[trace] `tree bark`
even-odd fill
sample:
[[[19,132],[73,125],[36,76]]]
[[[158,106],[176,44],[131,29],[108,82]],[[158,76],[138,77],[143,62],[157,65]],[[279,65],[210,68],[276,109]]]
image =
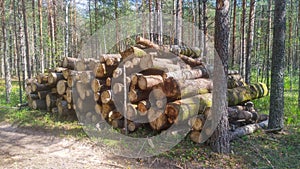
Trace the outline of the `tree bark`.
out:
[[[256,6],[256,0],[251,0],[250,5],[249,21],[247,37],[246,55],[245,57],[246,61],[246,67],[245,78],[245,82],[248,84],[250,84],[251,76],[251,56],[253,45],[254,30]]]
[[[11,84],[11,80],[10,67],[8,58],[7,53],[7,47],[6,43],[7,39],[6,34],[6,22],[5,5],[5,1],[3,0],[0,1],[1,9],[2,23],[2,27],[3,45],[3,57],[5,73],[5,84],[6,102],[9,103],[10,103],[10,95],[12,86]]]
[[[282,129],[284,126],[284,75],[284,68],[285,46],[285,41],[286,21],[285,14],[286,4],[285,0],[275,1],[274,24],[272,59],[271,83],[270,102],[270,115],[269,124],[268,128],[273,129]]]
[[[40,62],[41,68],[41,72],[44,73],[44,68],[45,70],[44,64],[45,66],[44,60],[44,56],[43,41],[43,21],[42,6],[42,0],[38,0],[38,5],[39,21],[39,42],[40,58],[41,64]]]
[[[27,70],[27,74],[28,78],[31,78],[32,73],[31,66],[31,58],[29,52],[29,39],[28,35],[27,22],[26,9],[25,2],[26,1],[22,0],[22,12],[24,24],[23,23],[24,29],[25,40],[26,54]]]
[[[236,34],[235,36],[236,30],[236,19],[237,11],[236,13],[237,7],[237,0],[234,0],[234,4],[233,15],[233,22],[232,35],[232,39],[231,52],[232,50],[231,55],[231,67],[235,66],[234,65],[235,57],[235,50]]]
[[[209,142],[211,147],[213,151],[220,153],[224,153],[226,154],[230,152],[230,146],[229,142],[230,140],[228,131],[229,129],[227,106],[226,98],[227,94],[227,84],[226,79],[227,81],[228,63],[228,58],[229,54],[228,52],[229,30],[229,8],[230,4],[229,0],[216,0],[216,12],[215,21],[216,25],[215,30],[215,48],[217,52],[218,56],[215,56],[214,63],[214,71],[213,82],[214,86],[213,99],[212,112],[213,120],[217,120],[219,123],[211,137]],[[208,123],[211,121],[207,119]],[[217,115],[220,114],[220,117]]]

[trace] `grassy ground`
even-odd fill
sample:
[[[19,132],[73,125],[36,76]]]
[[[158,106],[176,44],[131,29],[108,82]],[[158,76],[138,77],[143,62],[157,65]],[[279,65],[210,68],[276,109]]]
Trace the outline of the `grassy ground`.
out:
[[[286,126],[284,132],[277,134],[266,133],[262,131],[258,132],[249,136],[245,136],[232,142],[232,152],[229,156],[221,155],[212,152],[206,145],[200,144],[196,144],[187,138],[171,150],[158,156],[160,158],[166,159],[180,164],[183,166],[186,164],[197,167],[197,166],[217,168],[299,168],[300,164],[300,111],[297,107],[297,92],[293,92],[285,91],[285,124]],[[19,103],[17,82],[14,82],[13,87],[11,100],[10,104],[5,103],[5,94],[3,81],[0,81],[0,122],[5,121],[15,124],[22,127],[28,127],[49,130],[60,136],[67,137],[88,138],[82,129],[82,127],[76,122],[71,122],[61,121],[51,114],[39,111],[34,111],[27,108],[19,109],[15,106]],[[259,100],[254,101],[255,107],[262,113],[268,114],[269,104],[269,97],[266,97]],[[296,88],[298,82],[295,80],[293,84]],[[288,84],[284,88],[289,89]]]

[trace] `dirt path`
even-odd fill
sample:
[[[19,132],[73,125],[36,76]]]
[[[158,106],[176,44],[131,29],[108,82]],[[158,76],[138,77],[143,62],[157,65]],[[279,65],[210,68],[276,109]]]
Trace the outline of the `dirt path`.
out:
[[[70,138],[61,138],[47,132],[32,129],[13,127],[12,125],[5,123],[0,123],[0,168],[41,168],[48,169],[53,168],[57,169],[78,168],[87,168],[91,169],[95,168],[99,169],[118,168],[137,168],[141,169],[146,168],[178,168],[170,164],[165,163],[153,164],[153,159],[148,159],[148,161],[140,162],[136,160],[123,158],[112,155],[105,152],[104,149],[96,145],[89,141],[80,141]]]

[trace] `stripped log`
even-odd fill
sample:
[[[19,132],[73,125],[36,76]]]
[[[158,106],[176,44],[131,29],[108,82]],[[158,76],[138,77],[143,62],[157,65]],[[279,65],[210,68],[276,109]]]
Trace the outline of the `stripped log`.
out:
[[[121,61],[122,57],[120,54],[104,54],[100,55],[99,61],[102,63],[106,63],[107,61],[107,60],[111,59],[119,61]]]
[[[268,124],[268,120],[265,120],[265,121],[255,124],[251,124],[235,129],[231,134],[231,140],[233,140],[239,137],[241,137],[245,135],[251,134],[260,129],[264,129],[267,128]]]
[[[136,43],[139,44],[140,44],[147,47],[152,48],[159,50],[160,48],[160,46],[154,43],[147,39],[143,38],[139,36],[137,36],[136,39]]]
[[[188,57],[188,56],[183,55],[179,55],[179,58],[185,63],[191,66],[192,67],[202,66],[203,65],[203,61],[201,59],[197,58],[196,59]]]

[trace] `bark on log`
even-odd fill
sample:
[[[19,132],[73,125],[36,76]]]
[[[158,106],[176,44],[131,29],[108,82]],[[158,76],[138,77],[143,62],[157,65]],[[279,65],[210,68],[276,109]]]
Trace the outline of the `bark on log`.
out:
[[[191,69],[186,69],[180,70],[173,72],[168,72],[163,74],[163,79],[172,78],[178,80],[187,80],[191,79],[206,78],[208,77],[208,73],[206,69],[203,67],[198,67],[200,68],[189,70]]]
[[[128,94],[129,101],[132,103],[138,103],[140,101],[147,99],[149,96],[149,94],[151,91],[144,90],[146,91],[138,90],[130,90]]]
[[[41,73],[36,76],[37,82],[41,84],[45,84],[48,83],[48,75],[46,74]]]
[[[107,63],[105,62],[109,59],[113,59],[116,60],[121,61],[122,57],[120,54],[102,54],[99,59],[100,62],[103,63]]]
[[[140,44],[147,47],[152,48],[159,50],[160,48],[160,46],[154,43],[147,39],[143,38],[139,36],[137,37],[136,38],[136,43],[139,44]]]
[[[56,85],[59,80],[63,80],[64,78],[62,73],[57,73],[51,72],[50,74],[49,72],[48,79],[48,84],[52,85],[55,84]]]
[[[46,99],[47,94],[51,92],[50,90],[46,91],[39,91],[38,94],[39,99],[44,100]]]
[[[255,124],[251,124],[238,128],[231,133],[231,140],[233,140],[239,137],[241,137],[245,135],[251,134],[260,129],[264,129],[267,128],[268,124],[268,120]]]
[[[188,120],[191,117],[204,112],[205,109],[211,107],[212,103],[212,94],[210,93],[206,93],[208,94],[198,95],[184,99],[175,101],[175,102],[168,103],[165,109],[165,113],[168,118],[169,123],[174,124],[172,123],[177,123],[180,121]]]
[[[51,88],[55,86],[55,85],[42,84],[36,83],[38,82],[34,82],[32,83],[31,84],[31,92],[46,91],[50,90]]]
[[[75,113],[73,109],[68,109],[68,105],[67,101],[63,100],[59,100],[57,104],[58,109],[58,113],[59,117],[62,117],[71,115]]]
[[[54,107],[56,107],[56,103],[58,96],[56,93],[48,93],[46,97],[46,104],[48,109],[50,109]]]
[[[155,86],[159,84],[162,84],[163,83],[163,79],[162,76],[158,75],[153,75],[145,76],[141,75],[143,76],[138,77],[138,85],[141,90],[149,90],[153,88]]]
[[[78,59],[77,58],[65,57],[64,57],[62,66],[65,68],[67,68],[73,70],[75,69],[75,63]]]
[[[259,84],[254,84],[247,86],[243,86],[232,89],[228,89],[228,94],[227,92],[228,98],[228,105],[230,106],[234,106],[245,102],[263,97],[267,95],[268,94],[268,90],[266,85],[262,83],[257,83]]]
[[[170,79],[166,79],[164,82],[163,90],[167,97],[175,100],[188,97],[199,94],[204,94],[212,91],[213,85],[212,81],[209,79],[198,79],[186,80],[182,81],[169,78]]]
[[[43,100],[37,99],[39,100],[33,100],[32,103],[32,108],[36,110],[46,110],[47,109],[46,102],[47,101]]]
[[[129,48],[122,52],[121,53],[122,58],[124,59],[130,56],[131,57],[142,57],[147,55],[147,53],[143,50],[133,46]]]
[[[191,66],[192,67],[202,66],[203,64],[202,60],[198,59],[194,59],[184,55],[179,55],[179,58],[183,60],[182,61]]]

